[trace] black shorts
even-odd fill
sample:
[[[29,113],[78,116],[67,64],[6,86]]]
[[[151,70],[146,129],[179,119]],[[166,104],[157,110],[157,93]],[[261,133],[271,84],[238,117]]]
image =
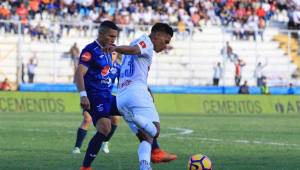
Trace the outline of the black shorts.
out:
[[[94,95],[89,97],[91,108],[90,110],[85,110],[81,113],[83,114],[84,111],[86,111],[91,115],[94,126],[95,126],[97,121],[102,118],[111,118],[111,116],[121,116],[121,115],[117,108],[116,100],[116,96],[112,95],[113,96],[104,96],[106,97],[99,95]]]

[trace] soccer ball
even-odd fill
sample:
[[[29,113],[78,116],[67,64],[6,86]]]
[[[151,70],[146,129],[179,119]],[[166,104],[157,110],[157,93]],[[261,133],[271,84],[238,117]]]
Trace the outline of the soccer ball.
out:
[[[208,157],[204,155],[200,154],[198,154],[191,156],[191,157],[188,162],[187,170],[212,170],[212,163]]]

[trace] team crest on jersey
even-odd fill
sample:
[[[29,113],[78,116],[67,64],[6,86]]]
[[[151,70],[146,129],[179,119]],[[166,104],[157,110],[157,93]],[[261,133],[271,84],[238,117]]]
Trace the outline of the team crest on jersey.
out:
[[[84,62],[86,62],[90,61],[91,57],[91,53],[89,52],[84,52],[81,57]]]
[[[143,41],[139,42],[139,44],[140,44],[142,48],[146,48],[146,43]]]
[[[107,76],[109,73],[110,69],[109,65],[106,65],[101,71],[101,75],[103,76]]]

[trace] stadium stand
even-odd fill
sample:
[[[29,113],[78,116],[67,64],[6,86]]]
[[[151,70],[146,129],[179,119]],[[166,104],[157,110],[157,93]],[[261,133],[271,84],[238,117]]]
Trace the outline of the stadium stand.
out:
[[[292,81],[296,86],[300,81],[291,78],[297,67],[296,59],[290,58],[284,50],[278,48],[280,44],[272,39],[280,33],[279,28],[289,20],[288,16],[297,12],[290,10],[292,1],[286,4],[275,1],[218,1],[154,1],[150,3],[134,1],[119,1],[118,5],[105,0],[101,3],[89,1],[85,4],[75,1],[70,4],[65,1],[38,1],[30,0],[29,4],[10,1],[2,2],[0,6],[0,16],[2,20],[0,26],[0,53],[0,75],[3,80],[6,76],[12,83],[17,81],[17,71],[22,72],[21,64],[25,64],[24,74],[26,79],[26,65],[31,55],[36,54],[38,65],[36,69],[35,82],[40,83],[73,83],[74,64],[66,54],[75,41],[81,49],[85,44],[93,40],[96,36],[97,31],[92,24],[100,22],[106,19],[114,19],[123,29],[117,44],[127,44],[135,37],[147,32],[148,25],[158,21],[172,23],[177,32],[172,42],[169,50],[154,59],[154,63],[150,73],[149,82],[153,85],[212,85],[213,66],[218,62],[222,62],[224,69],[224,78],[220,85],[234,85],[234,61],[226,60],[219,54],[226,41],[230,42],[236,55],[247,63],[242,72],[242,81],[247,80],[250,85],[255,85],[254,70],[258,62],[267,62],[264,74],[272,85],[287,85]],[[258,35],[258,21],[261,17],[267,23],[263,35],[265,41],[261,41]],[[233,33],[236,29],[236,24],[241,22],[244,33],[243,38],[234,38]],[[251,32],[252,27],[257,31],[256,40],[253,40]],[[272,17],[283,23],[276,26],[272,20]],[[21,21],[21,28],[17,29],[17,20]],[[7,24],[7,20],[11,21],[11,24]],[[25,34],[17,34],[18,31]],[[136,26],[141,24],[145,26]]]
[[[220,37],[224,39],[230,39],[230,34],[223,33],[219,27],[209,26],[201,32],[196,32],[192,40],[178,40],[175,38],[171,45],[173,49],[166,54],[162,54],[154,59],[154,63],[150,75],[150,84],[161,85],[183,85],[187,84],[194,85],[210,85],[212,77],[212,67],[216,62],[224,60],[220,54],[220,50],[224,43]],[[25,37],[24,42],[20,44],[22,59],[25,65],[34,52],[37,55],[38,65],[36,69],[36,77],[35,82],[54,83],[71,83],[73,80],[73,66],[70,58],[64,58],[63,55],[71,46],[76,41],[79,47],[83,49],[83,45],[92,40],[91,37],[84,38],[66,37],[62,37],[60,44],[35,41],[31,42],[29,37]],[[277,76],[289,81],[291,76],[296,69],[296,65],[292,63],[290,59],[285,54],[283,50],[279,49],[279,43],[272,40],[274,35],[279,34],[270,28],[266,33],[264,42],[242,41],[231,41],[234,50],[247,64],[243,71],[243,79],[248,80],[250,85],[254,85],[255,81],[253,74],[255,67],[258,61],[264,62],[268,59],[268,65],[265,71],[266,77],[272,77]],[[16,47],[18,43],[18,37],[13,35],[0,39],[1,53],[1,72],[12,81],[16,80],[17,56]],[[225,85],[233,85],[234,81],[234,64],[228,60],[224,62],[225,70]],[[129,41],[121,36],[120,42],[127,42]],[[137,36],[145,32],[137,32],[136,35]]]

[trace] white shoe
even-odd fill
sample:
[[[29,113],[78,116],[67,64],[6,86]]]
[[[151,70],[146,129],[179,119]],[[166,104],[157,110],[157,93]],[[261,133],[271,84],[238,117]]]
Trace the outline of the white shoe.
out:
[[[101,147],[100,150],[105,153],[107,153],[105,154],[109,153],[109,149],[108,144],[109,146],[109,142],[103,142]]]
[[[80,148],[76,147],[74,147],[73,151],[72,149],[72,154],[80,154],[81,152],[80,153]]]

